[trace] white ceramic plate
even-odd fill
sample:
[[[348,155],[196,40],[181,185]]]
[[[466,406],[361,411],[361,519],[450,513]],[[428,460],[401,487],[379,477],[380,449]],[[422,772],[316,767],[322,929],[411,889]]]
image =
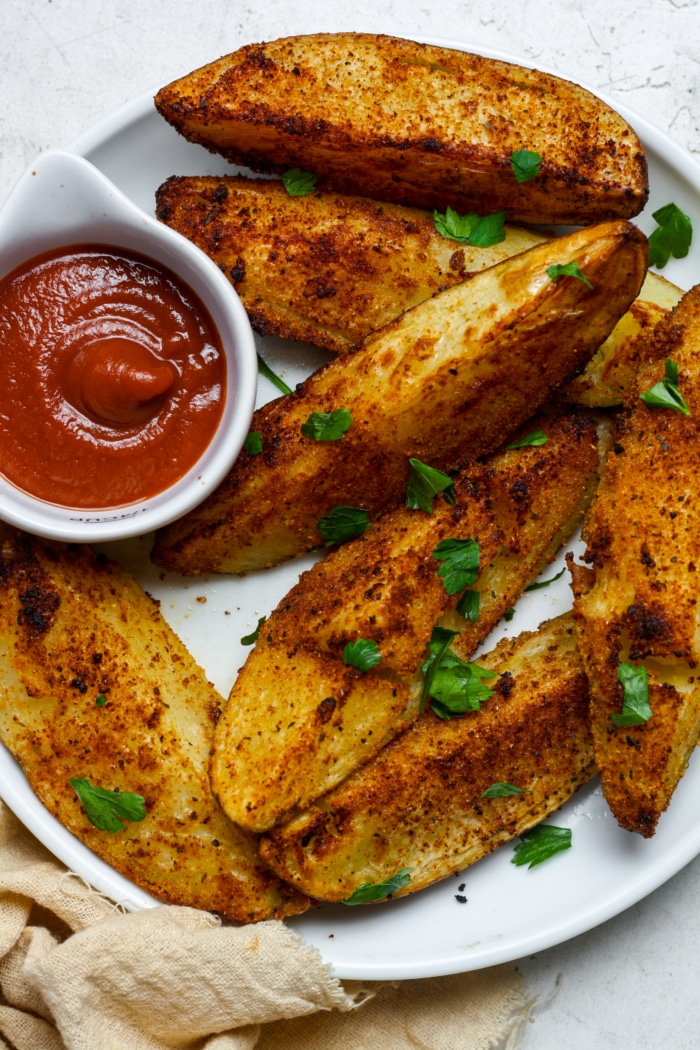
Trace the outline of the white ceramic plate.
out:
[[[509,961],[564,941],[612,917],[656,888],[700,852],[700,828],[696,801],[700,791],[700,760],[695,756],[653,840],[646,841],[621,830],[609,814],[596,781],[581,791],[556,814],[553,822],[573,829],[573,848],[532,871],[510,864],[514,846],[508,845],[460,875],[410,897],[369,908],[324,907],[288,922],[322,953],[340,978],[397,979],[444,975]],[[258,617],[271,611],[312,558],[244,579],[220,577],[187,580],[159,574],[148,562],[149,540],[144,539],[111,545],[109,552],[133,570],[146,589],[161,600],[163,613],[225,696],[247,652],[237,641],[254,627]],[[230,173],[230,165],[183,141],[155,112],[150,94],[129,103],[80,136],[69,146],[95,164],[144,210],[152,213],[155,188],[171,174]],[[154,901],[94,856],[58,824],[37,801],[17,765],[4,750],[0,754],[0,794],[21,819],[54,854],[104,892],[134,909],[151,905]],[[650,163],[651,199],[638,224],[648,234],[655,228],[652,211],[674,200],[700,229],[700,165],[652,125],[618,103],[614,104],[644,139]],[[513,634],[532,627],[570,606],[570,590],[564,577],[549,588],[524,595],[513,620],[498,632]],[[324,360],[323,353],[306,346],[266,338],[258,343],[267,361],[293,385]],[[700,248],[696,244],[686,260],[673,260],[663,275],[687,289],[700,273]],[[264,380],[260,381],[259,404],[277,392]],[[481,53],[526,65],[531,63],[503,53],[478,49]],[[430,40],[442,45],[469,48],[446,40]],[[545,575],[553,575],[564,563],[560,559]]]

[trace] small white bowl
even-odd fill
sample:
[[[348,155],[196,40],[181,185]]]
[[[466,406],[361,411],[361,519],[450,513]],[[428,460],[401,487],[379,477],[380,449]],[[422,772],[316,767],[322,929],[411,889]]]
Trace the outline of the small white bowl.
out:
[[[107,510],[77,510],[42,501],[16,487],[0,475],[0,519],[40,536],[67,541],[92,542],[114,540],[142,534],[169,523],[195,507],[221,482],[244,445],[253,412],[257,385],[257,357],[252,329],[238,295],[214,262],[190,242],[138,208],[94,166],[81,157],[67,151],[53,150],[40,154],[18,182],[0,212],[0,279],[28,259],[54,249],[82,244],[109,245],[145,256],[168,268],[196,294],[207,309],[221,339],[226,358],[227,373],[226,396],[221,422],[210,444],[193,467],[169,488],[139,503]]]

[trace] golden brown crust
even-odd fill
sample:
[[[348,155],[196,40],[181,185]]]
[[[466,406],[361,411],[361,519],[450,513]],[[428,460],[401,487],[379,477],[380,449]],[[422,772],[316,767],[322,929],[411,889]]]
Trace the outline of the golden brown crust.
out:
[[[52,815],[107,863],[164,902],[202,908],[242,922],[300,913],[309,902],[276,878],[258,858],[256,838],[233,827],[216,804],[207,775],[215,722],[220,717],[221,699],[162,618],[155,604],[118,565],[84,548],[46,544],[20,533],[5,536],[0,553],[0,738],[19,761],[33,789]],[[143,795],[148,815],[141,822],[128,822],[122,832],[100,831],[89,822],[69,781],[73,777],[87,778],[94,785]]]
[[[480,249],[445,238],[437,232],[433,217],[426,212],[354,196],[317,192],[301,197],[291,197],[280,181],[232,176],[185,176],[169,178],[156,192],[156,213],[159,219],[195,243],[213,259],[231,281],[246,308],[253,328],[262,335],[274,335],[306,342],[340,353],[426,298],[474,273],[546,239],[542,234],[508,226],[502,243]]]
[[[278,173],[295,166],[318,173],[321,187],[441,211],[448,205],[460,211],[483,214],[506,208],[510,220],[538,223],[585,223],[637,215],[643,207],[648,194],[646,158],[637,135],[617,113],[586,90],[561,78],[475,55],[382,35],[340,33],[293,37],[246,46],[160,89],[155,100],[158,110],[183,136],[254,170]],[[518,184],[511,169],[512,152],[526,148],[542,154],[541,174]]]
[[[243,453],[218,490],[193,512],[157,534],[152,557],[157,565],[187,575],[210,571],[244,572],[274,564],[319,545],[318,521],[334,506],[362,506],[372,513],[404,501],[410,455],[443,471],[494,449],[585,364],[638,293],[646,267],[646,239],[632,224],[620,222],[586,228],[523,252],[422,303],[310,377],[294,393],[269,403],[255,413],[251,427],[262,435],[263,452],[256,456]],[[352,426],[341,440],[318,442],[302,435],[300,428],[312,412],[327,412],[341,408],[351,411]],[[551,264],[577,262],[594,287],[572,277],[552,281],[547,271]]]

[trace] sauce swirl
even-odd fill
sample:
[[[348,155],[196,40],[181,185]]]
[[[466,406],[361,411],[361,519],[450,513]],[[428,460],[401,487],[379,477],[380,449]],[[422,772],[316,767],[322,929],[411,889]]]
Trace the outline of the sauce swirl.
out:
[[[195,464],[215,434],[223,412],[227,366],[218,333],[202,302],[178,277],[155,261],[111,246],[79,245],[43,254],[22,264],[0,281],[0,472],[15,486],[45,501],[77,509],[107,509],[137,503],[169,487]]]

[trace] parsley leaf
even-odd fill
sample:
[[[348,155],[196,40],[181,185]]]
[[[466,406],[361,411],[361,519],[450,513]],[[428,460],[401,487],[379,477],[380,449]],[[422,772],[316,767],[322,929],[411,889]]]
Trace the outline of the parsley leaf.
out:
[[[107,702],[107,698],[105,694],[101,693],[96,697],[95,706],[99,707],[103,707]]]
[[[547,580],[533,583],[525,587],[524,591],[532,591],[544,588],[556,581],[563,575],[566,570],[565,566],[553,577]]]
[[[501,211],[480,218],[475,212],[462,216],[448,206],[444,214],[434,211],[433,217],[436,230],[444,237],[474,246],[486,247],[501,242],[505,239],[504,221],[506,212]]]
[[[481,795],[482,798],[493,799],[512,796],[516,796],[522,793],[529,793],[528,789],[524,789],[507,782],[496,782],[486,789]]]
[[[506,446],[506,450],[517,449],[524,447],[536,447],[543,446],[548,441],[547,436],[543,431],[538,429],[529,433],[522,438]]]
[[[663,379],[648,390],[640,395],[641,400],[650,408],[660,408],[677,410],[687,416],[691,414],[686,401],[680,393],[678,387],[678,364],[666,358],[665,365],[665,374]]]
[[[466,620],[473,624],[477,622],[479,614],[480,604],[480,592],[473,590],[466,590],[460,599],[456,607],[456,611]]]
[[[240,644],[246,646],[254,644],[258,640],[261,628],[266,620],[266,615],[259,618],[256,628],[249,634],[240,638]]]
[[[294,197],[307,195],[314,191],[317,180],[317,176],[311,172],[307,172],[295,167],[285,172],[282,176],[282,180],[289,195]]]
[[[304,436],[310,437],[318,441],[332,441],[341,439],[350,427],[352,422],[351,413],[345,409],[339,409],[326,413],[312,412],[306,422],[301,425],[301,431]]]
[[[530,180],[539,174],[542,157],[538,152],[522,149],[511,153],[511,167],[518,183],[523,183]]]
[[[267,378],[279,390],[284,394],[292,393],[291,389],[266,363],[258,351],[257,355],[258,369],[259,374]]]
[[[432,551],[431,557],[443,562],[438,570],[438,575],[443,578],[445,592],[451,595],[460,592],[467,586],[475,582],[478,575],[480,564],[479,560],[480,550],[478,542],[471,539],[447,539],[439,542],[436,548]]]
[[[611,713],[611,719],[614,725],[620,727],[643,724],[651,718],[653,713],[649,704],[648,678],[646,668],[642,666],[637,668],[630,664],[622,663],[618,666],[618,679],[623,687],[623,705],[621,714]]]
[[[343,543],[361,536],[369,526],[369,515],[367,510],[359,508],[336,506],[331,509],[326,517],[321,518],[318,522],[317,527],[324,539],[326,546]]]
[[[479,709],[481,703],[492,695],[493,690],[482,684],[482,680],[497,677],[496,673],[469,662],[464,661],[448,650],[448,646],[458,632],[435,626],[428,647],[429,655],[421,668],[424,678],[420,702],[421,710],[427,696],[431,697],[431,708],[438,717],[447,719],[455,715]]]
[[[355,890],[352,895],[341,903],[348,905],[356,905],[374,902],[382,900],[407,886],[411,880],[411,867],[400,870],[393,876],[383,882],[377,883],[364,883]]]
[[[572,841],[572,830],[550,825],[541,824],[524,833],[521,837],[522,841],[515,846],[514,855],[511,859],[511,863],[520,866],[527,864],[530,869],[558,853],[571,847]]]
[[[658,228],[652,232],[648,239],[649,251],[649,265],[661,269],[667,264],[671,255],[677,258],[683,258],[687,256],[692,240],[692,224],[690,219],[675,203],[670,203],[653,213],[653,217],[658,224]]]
[[[583,282],[588,288],[593,289],[593,285],[587,277],[582,273],[578,262],[572,262],[567,264],[555,264],[547,268],[547,273],[553,282],[557,280],[562,276],[571,276]]]
[[[256,431],[250,431],[247,436],[244,443],[244,450],[251,455],[256,455],[262,452],[262,437],[260,433]]]
[[[514,617],[515,613],[515,609],[516,608],[512,607],[503,614],[503,618],[508,622],[512,621]]]
[[[125,830],[123,820],[140,821],[146,817],[145,801],[143,797],[137,794],[115,790],[115,791],[92,785],[89,780],[81,777],[76,777],[69,780],[81,803],[88,819],[98,829],[113,833]]]
[[[382,657],[377,645],[374,641],[362,639],[357,639],[356,641],[347,643],[343,652],[343,664],[354,666],[361,671],[367,671],[381,662]]]
[[[406,494],[406,504],[409,508],[424,510],[427,514],[432,514],[432,499],[442,492],[445,502],[454,505],[456,501],[453,481],[448,475],[414,458],[409,458],[410,470]]]

